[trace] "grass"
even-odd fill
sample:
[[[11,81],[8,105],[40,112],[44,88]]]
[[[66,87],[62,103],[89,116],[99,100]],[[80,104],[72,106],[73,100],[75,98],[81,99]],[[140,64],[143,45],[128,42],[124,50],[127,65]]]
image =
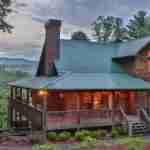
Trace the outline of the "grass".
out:
[[[118,142],[120,144],[124,144],[128,145],[128,149],[131,150],[143,150],[144,149],[144,145],[149,144],[150,144],[150,141],[148,140],[146,140],[142,137],[127,137],[125,138],[119,139]]]

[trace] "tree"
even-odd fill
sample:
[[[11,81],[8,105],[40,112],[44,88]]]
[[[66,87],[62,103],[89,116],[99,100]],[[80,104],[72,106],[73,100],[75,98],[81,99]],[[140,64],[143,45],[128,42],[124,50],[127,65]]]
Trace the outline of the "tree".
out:
[[[115,17],[111,16],[106,17],[102,16],[99,16],[95,22],[93,23],[93,27],[95,34],[94,36],[96,36],[98,42],[109,42],[111,41],[118,42],[122,41],[127,38],[127,32],[126,28],[123,27],[123,20],[120,18]]]
[[[127,26],[129,35],[131,38],[135,38],[135,39],[144,37],[150,35],[150,19],[148,15],[147,17],[147,12],[143,11],[138,11],[137,14],[134,15],[133,19],[130,19],[128,24]]]
[[[114,42],[121,42],[125,40],[128,40],[129,38],[128,31],[127,30],[123,25],[123,20],[120,18],[115,18],[115,25],[113,34]]]
[[[9,24],[7,23],[6,18],[11,11],[10,7],[11,3],[11,0],[0,0],[0,30],[2,30],[4,32],[9,32],[10,33],[12,28],[14,28]]]
[[[87,36],[84,32],[80,31],[76,31],[78,32],[74,32],[71,37],[73,40],[83,40],[88,41],[88,37]]]

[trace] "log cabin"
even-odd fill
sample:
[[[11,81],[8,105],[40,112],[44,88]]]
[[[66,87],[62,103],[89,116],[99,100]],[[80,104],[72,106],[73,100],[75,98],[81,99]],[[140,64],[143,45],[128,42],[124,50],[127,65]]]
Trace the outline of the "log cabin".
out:
[[[61,130],[98,127],[106,127],[118,125],[124,125],[129,133],[129,134],[148,131],[150,123],[150,72],[150,37],[143,38],[120,43],[99,43],[86,41],[72,40],[64,40],[60,38],[61,21],[52,19],[45,24],[45,31],[46,35],[44,44],[39,63],[35,77],[28,79],[10,82],[9,113],[9,125],[13,128],[19,128],[24,127],[39,130],[44,128],[47,130]]]

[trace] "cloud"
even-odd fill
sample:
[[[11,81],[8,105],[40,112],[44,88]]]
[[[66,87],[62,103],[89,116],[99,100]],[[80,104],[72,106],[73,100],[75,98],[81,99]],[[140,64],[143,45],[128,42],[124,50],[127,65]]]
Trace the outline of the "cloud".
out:
[[[6,33],[0,33],[0,55],[4,54],[11,55],[15,55],[19,57],[29,57],[34,54],[32,52],[37,49],[37,54],[42,47],[44,39],[44,29],[43,25],[46,20],[50,18],[55,18],[63,20],[63,24],[61,36],[63,38],[70,38],[71,34],[77,30],[81,30],[87,33],[91,39],[93,33],[90,26],[93,21],[100,15],[106,16],[111,15],[120,17],[124,18],[125,22],[127,22],[129,17],[136,13],[139,10],[144,10],[149,12],[150,8],[150,0],[144,0],[140,1],[136,0],[16,0],[16,4],[13,4],[14,11],[8,18],[9,22],[15,26],[14,31],[11,35]],[[34,56],[37,57],[39,56]]]

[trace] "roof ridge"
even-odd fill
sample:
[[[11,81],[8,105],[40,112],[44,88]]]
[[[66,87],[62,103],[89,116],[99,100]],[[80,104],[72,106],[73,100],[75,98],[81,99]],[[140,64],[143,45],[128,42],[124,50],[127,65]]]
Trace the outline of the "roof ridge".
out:
[[[150,36],[146,36],[144,37],[139,38],[135,39],[131,39],[123,42],[112,42],[114,41],[99,43],[101,42],[93,41],[80,40],[68,39],[61,39],[61,41],[69,41],[67,42],[71,41],[74,41],[80,43],[86,43],[98,45],[108,45],[113,44],[120,45],[126,43],[132,42],[140,40],[143,40],[149,38],[150,41]]]

